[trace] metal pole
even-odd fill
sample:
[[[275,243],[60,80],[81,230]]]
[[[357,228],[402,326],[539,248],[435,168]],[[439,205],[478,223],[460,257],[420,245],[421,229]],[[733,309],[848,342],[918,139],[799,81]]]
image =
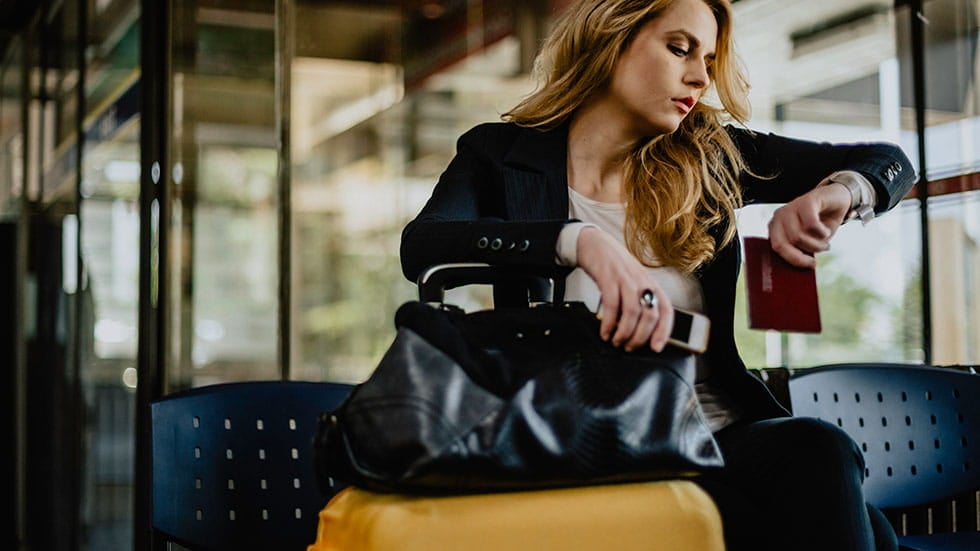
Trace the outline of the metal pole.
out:
[[[291,326],[292,312],[291,290],[292,286],[291,257],[291,159],[290,151],[291,113],[291,66],[293,54],[293,29],[292,20],[294,7],[292,0],[278,0],[276,4],[276,98],[277,144],[279,199],[278,203],[279,221],[279,328],[278,343],[280,378],[287,381],[290,377],[291,346],[292,332]]]
[[[167,188],[169,184],[170,80],[170,0],[142,0],[140,18],[141,41],[140,106],[140,199],[139,302],[137,366],[138,380],[136,402],[134,500],[134,550],[154,549],[152,526],[152,495],[151,402],[163,395],[166,354],[166,329],[165,316],[167,300],[166,257],[168,249],[169,208]]]
[[[75,84],[75,145],[76,151],[74,167],[75,175],[74,201],[76,227],[73,246],[75,253],[74,317],[71,333],[74,343],[70,350],[73,388],[72,397],[76,417],[73,430],[74,446],[76,458],[73,464],[76,475],[73,483],[74,503],[76,507],[76,530],[80,529],[83,493],[82,485],[83,475],[81,466],[85,455],[84,434],[86,423],[86,407],[82,380],[83,362],[82,344],[83,316],[86,308],[84,271],[82,247],[83,218],[81,214],[83,197],[81,187],[83,178],[85,141],[86,92],[85,88],[87,69],[86,49],[88,28],[88,2],[76,2],[76,25],[76,71],[79,76]],[[81,542],[79,534],[75,534],[73,542]],[[63,12],[68,10],[67,4],[62,4]]]
[[[932,364],[931,271],[928,202],[928,179],[926,152],[926,105],[925,42],[925,27],[927,21],[924,15],[923,0],[910,0],[909,5],[911,12],[911,40],[913,71],[913,87],[916,128],[918,140],[919,177],[917,189],[920,203],[921,253],[922,340],[923,360],[925,364]]]

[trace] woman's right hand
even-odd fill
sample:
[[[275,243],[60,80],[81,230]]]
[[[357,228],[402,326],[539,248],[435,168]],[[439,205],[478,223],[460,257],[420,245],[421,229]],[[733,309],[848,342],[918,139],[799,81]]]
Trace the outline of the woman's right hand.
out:
[[[578,237],[576,254],[578,264],[596,283],[599,289],[601,300],[599,311],[600,319],[600,337],[616,346],[623,346],[628,352],[646,345],[658,353],[665,347],[673,324],[673,309],[669,299],[650,274],[648,269],[634,257],[624,245],[598,228],[589,226],[582,229]],[[641,297],[648,288],[657,298],[656,307],[651,308],[641,304]]]

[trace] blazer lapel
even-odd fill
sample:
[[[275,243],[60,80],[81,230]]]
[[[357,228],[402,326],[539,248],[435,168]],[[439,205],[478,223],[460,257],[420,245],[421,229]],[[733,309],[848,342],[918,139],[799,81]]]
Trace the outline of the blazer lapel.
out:
[[[543,220],[566,219],[568,215],[567,171],[566,163],[567,139],[567,125],[562,125],[554,129],[544,131],[524,127],[503,160],[505,166],[503,172],[507,214],[511,220]]]

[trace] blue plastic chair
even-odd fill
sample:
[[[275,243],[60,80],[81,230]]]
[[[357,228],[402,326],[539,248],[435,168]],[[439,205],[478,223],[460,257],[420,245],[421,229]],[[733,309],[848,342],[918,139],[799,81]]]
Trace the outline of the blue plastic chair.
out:
[[[317,488],[312,455],[312,443],[319,414],[337,406],[352,388],[345,384],[269,381],[220,384],[172,394],[152,404],[153,502],[152,524],[156,538],[171,541],[194,550],[251,549],[303,550],[316,539],[317,514],[329,498]]]
[[[843,428],[861,447],[866,463],[864,487],[868,501],[882,509],[909,508],[934,504],[980,489],[980,375],[950,369],[900,364],[841,364],[798,371],[788,381],[794,415],[820,418]],[[903,549],[923,551],[942,550],[980,550],[980,531],[899,537]]]

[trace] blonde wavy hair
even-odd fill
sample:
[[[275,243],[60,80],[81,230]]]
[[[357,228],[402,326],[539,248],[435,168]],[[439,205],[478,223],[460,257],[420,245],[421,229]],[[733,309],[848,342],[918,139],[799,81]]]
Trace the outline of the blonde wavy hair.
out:
[[[626,202],[625,240],[630,251],[646,265],[670,265],[691,273],[712,258],[717,250],[732,241],[736,232],[734,212],[742,202],[738,176],[747,167],[723,123],[731,119],[743,123],[749,118],[748,84],[732,48],[732,16],[728,0],[703,0],[713,13],[719,27],[714,61],[710,68],[711,84],[722,106],[716,107],[701,101],[688,114],[675,132],[640,141],[629,155],[624,168],[624,190]],[[667,10],[676,0],[578,0],[559,18],[534,64],[540,87],[502,117],[522,126],[548,129],[569,121],[578,108],[606,90],[619,58],[641,27]],[[717,242],[712,233],[717,231],[720,237]]]

